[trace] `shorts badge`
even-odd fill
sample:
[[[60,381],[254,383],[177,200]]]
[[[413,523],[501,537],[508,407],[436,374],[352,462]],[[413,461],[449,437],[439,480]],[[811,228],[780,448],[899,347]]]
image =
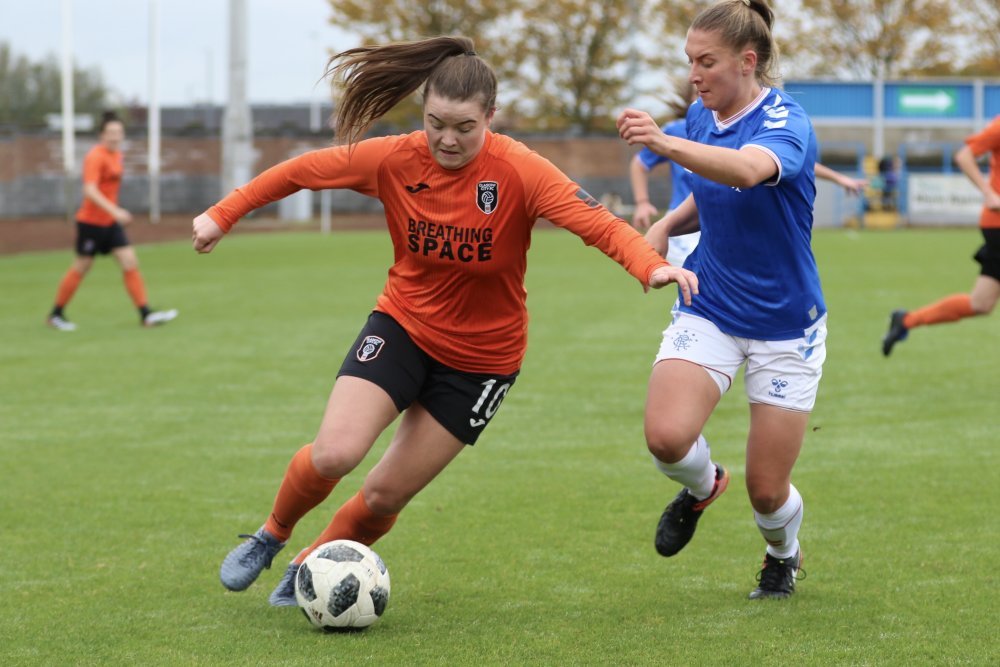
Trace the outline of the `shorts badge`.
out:
[[[365,337],[360,346],[356,352],[357,359],[361,362],[366,362],[377,357],[385,343],[384,339],[375,335],[370,335]]]

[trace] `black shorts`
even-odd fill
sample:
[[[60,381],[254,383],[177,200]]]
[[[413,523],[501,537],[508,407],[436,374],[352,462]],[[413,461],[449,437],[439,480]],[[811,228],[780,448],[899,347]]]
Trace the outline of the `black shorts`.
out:
[[[416,400],[447,430],[464,443],[473,445],[500,406],[518,374],[500,375],[469,373],[452,368],[437,361],[418,347],[403,328],[389,315],[374,311],[344,360],[338,375],[357,377],[371,381],[387,392],[401,413]]]
[[[98,254],[105,255],[117,248],[130,245],[122,225],[116,222],[109,226],[103,226],[77,221],[77,228],[76,251],[77,255],[92,257]]]
[[[981,228],[985,243],[975,254],[974,258],[981,266],[980,274],[990,277],[996,280],[1000,281],[1000,228]]]

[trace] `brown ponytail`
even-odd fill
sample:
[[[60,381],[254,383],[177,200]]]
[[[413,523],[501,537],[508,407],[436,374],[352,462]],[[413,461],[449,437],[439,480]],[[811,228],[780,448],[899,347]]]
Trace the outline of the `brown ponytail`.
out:
[[[339,102],[336,119],[337,133],[348,144],[355,143],[373,123],[425,83],[424,98],[431,92],[452,100],[466,101],[480,96],[484,112],[495,107],[497,84],[495,73],[475,52],[472,40],[459,36],[354,48],[334,55],[328,61],[326,74],[342,85],[343,94]]]

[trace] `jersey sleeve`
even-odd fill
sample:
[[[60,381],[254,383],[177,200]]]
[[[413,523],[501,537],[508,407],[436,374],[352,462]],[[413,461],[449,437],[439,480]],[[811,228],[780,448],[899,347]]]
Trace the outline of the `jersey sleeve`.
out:
[[[651,271],[668,264],[649,244],[646,240],[625,221],[613,214],[546,159],[535,153],[530,153],[519,168],[524,179],[528,214],[534,218],[543,218],[579,236],[586,245],[596,247],[624,268],[644,285],[648,284]]]
[[[998,116],[980,132],[968,137],[965,142],[977,157],[989,152],[1000,151],[1000,116]]]
[[[668,158],[662,156],[654,152],[647,147],[643,147],[636,155],[641,164],[649,171],[661,164],[669,161]]]
[[[778,173],[772,180],[767,181],[767,185],[776,185],[782,178],[794,178],[806,166],[805,161],[808,150],[808,138],[811,133],[810,122],[804,111],[796,104],[784,105],[780,92],[775,98],[775,102],[766,108],[764,117],[758,129],[745,146],[754,146],[771,155],[778,167]]]
[[[206,212],[227,233],[240,218],[249,212],[288,196],[300,190],[350,189],[372,197],[378,197],[378,169],[384,157],[391,152],[399,137],[384,137],[360,142],[352,147],[340,146],[311,151],[285,161],[266,170],[246,184],[235,189]]]

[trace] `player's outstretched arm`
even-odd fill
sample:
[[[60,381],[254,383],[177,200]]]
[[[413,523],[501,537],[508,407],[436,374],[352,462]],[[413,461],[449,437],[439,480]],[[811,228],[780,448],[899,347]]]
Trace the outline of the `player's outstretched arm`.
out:
[[[193,232],[192,237],[194,250],[199,253],[210,253],[224,235],[223,229],[206,213],[202,213],[193,220]]]
[[[856,179],[841,173],[818,162],[816,162],[814,166],[815,177],[825,179],[839,185],[849,194],[858,195],[862,195],[868,184],[867,179]]]
[[[629,168],[630,182],[635,203],[635,208],[633,214],[632,224],[637,230],[644,231],[650,226],[653,217],[657,212],[656,207],[651,204],[649,196],[649,171],[636,155],[630,162]]]

